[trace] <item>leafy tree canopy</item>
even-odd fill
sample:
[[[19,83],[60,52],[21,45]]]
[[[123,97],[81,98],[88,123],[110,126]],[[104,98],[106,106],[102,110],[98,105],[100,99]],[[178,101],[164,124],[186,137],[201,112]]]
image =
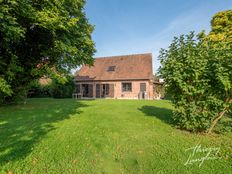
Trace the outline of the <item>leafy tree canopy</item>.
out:
[[[227,42],[232,43],[232,10],[228,10],[226,11],[218,12],[218,13],[214,15],[211,21],[211,30],[206,39],[209,40],[216,42]]]
[[[91,38],[91,34],[93,30],[93,26],[89,24],[83,9],[85,4],[85,0],[0,0],[0,96],[2,100],[8,98],[12,94],[16,95],[21,90],[27,86],[31,80],[38,78],[44,75],[52,74],[58,77],[81,64],[92,64],[93,62],[92,56],[95,51],[94,47],[94,43]]]
[[[215,14],[211,23],[212,25],[212,31],[207,35],[201,33],[196,37],[193,32],[185,36],[183,35],[178,38],[176,36],[170,46],[167,50],[162,49],[159,56],[162,66],[159,71],[161,75],[165,78],[167,92],[172,96],[172,100],[176,109],[173,115],[173,117],[178,127],[193,131],[206,131],[210,133],[221,118],[230,111],[232,104],[232,45],[231,38],[232,34],[230,29],[232,20],[231,15],[231,11],[226,11]],[[223,24],[223,28],[219,27]]]

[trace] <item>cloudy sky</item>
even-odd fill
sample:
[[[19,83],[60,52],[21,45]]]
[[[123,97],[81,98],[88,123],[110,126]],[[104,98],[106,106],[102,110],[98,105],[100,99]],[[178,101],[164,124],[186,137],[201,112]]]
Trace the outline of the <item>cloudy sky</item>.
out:
[[[160,65],[158,59],[159,52],[160,48],[167,48],[171,42],[174,36],[178,36],[182,34],[186,34],[191,31],[200,32],[201,30],[210,31],[210,21],[212,17],[216,12],[229,9],[232,9],[232,0],[87,0],[85,11],[90,23],[94,25],[95,29],[93,33],[93,39],[95,42],[97,51],[94,57],[121,55],[152,52],[153,56],[153,70],[156,71]]]

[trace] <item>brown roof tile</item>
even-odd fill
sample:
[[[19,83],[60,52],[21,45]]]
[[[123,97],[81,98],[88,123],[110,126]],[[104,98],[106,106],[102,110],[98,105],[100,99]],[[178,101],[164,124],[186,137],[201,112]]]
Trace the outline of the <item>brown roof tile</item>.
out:
[[[76,77],[77,82],[78,81],[85,81],[100,80],[104,81],[111,80],[124,80],[145,79],[152,79],[152,56],[151,52],[146,54],[137,54],[133,55],[117,56],[107,57],[95,58],[94,65],[95,66],[83,66],[78,73]],[[108,70],[110,66],[115,66],[115,71],[108,71]]]
[[[43,77],[39,79],[39,84],[43,86],[50,85],[52,82],[53,81],[49,78]]]

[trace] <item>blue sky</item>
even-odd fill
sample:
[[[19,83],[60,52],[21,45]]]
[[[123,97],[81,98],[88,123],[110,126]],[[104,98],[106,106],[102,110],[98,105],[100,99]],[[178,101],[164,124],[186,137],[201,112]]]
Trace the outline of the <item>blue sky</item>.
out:
[[[232,0],[156,0],[87,0],[85,11],[90,23],[94,25],[95,29],[92,36],[95,43],[97,51],[94,57],[121,55],[143,53],[151,52],[153,55],[153,70],[155,73],[160,65],[158,59],[159,52],[160,48],[167,48],[171,42],[174,36],[178,36],[181,34],[186,34],[192,31],[198,32],[204,29],[208,32],[210,29],[210,21],[212,17],[216,12],[229,9],[232,9]]]

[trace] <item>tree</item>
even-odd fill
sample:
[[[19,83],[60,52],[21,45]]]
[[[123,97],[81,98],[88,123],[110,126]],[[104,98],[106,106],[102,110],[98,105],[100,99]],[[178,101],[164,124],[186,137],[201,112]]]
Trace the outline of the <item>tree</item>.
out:
[[[205,129],[209,124],[209,114],[204,110],[204,117],[202,114],[202,109],[205,105],[201,102],[205,100],[205,95],[207,83],[207,79],[204,78],[205,68],[207,62],[202,57],[203,53],[205,50],[201,48],[202,45],[194,40],[194,34],[192,33],[184,38],[183,34],[180,38],[175,37],[173,42],[170,46],[168,50],[161,49],[159,58],[162,66],[159,71],[161,75],[165,80],[166,86],[166,91],[172,97],[172,101],[176,109],[173,115],[174,120],[179,128],[182,128],[193,131],[201,131]]]
[[[214,15],[211,21],[211,30],[207,37],[206,35],[205,41],[206,40],[209,40],[213,42],[222,44],[223,43],[232,43],[232,10],[228,10],[220,12],[219,12]]]
[[[213,54],[216,56],[210,57],[209,61],[211,66],[208,69],[214,74],[210,73],[211,77],[214,81],[211,81],[212,92],[218,95],[219,100],[223,103],[223,108],[212,121],[210,128],[208,129],[208,133],[211,133],[213,129],[222,117],[227,113],[231,112],[232,108],[231,104],[232,100],[232,10],[227,10],[220,12],[216,13],[211,21],[212,30],[210,32],[204,39],[205,43],[213,45]],[[215,81],[217,85],[215,85]]]
[[[168,50],[162,49],[159,56],[162,66],[158,72],[165,78],[166,88],[167,92],[172,95],[172,100],[176,109],[174,112],[173,117],[178,127],[193,131],[206,131],[210,134],[213,129],[221,118],[230,111],[232,104],[232,31],[232,10],[221,12],[216,14],[211,21],[212,27],[212,31],[207,35],[201,33],[195,36],[193,32],[186,36],[182,35],[179,38],[175,37]]]
[[[64,85],[64,83],[60,83],[57,79],[53,79],[52,82],[51,89],[51,93],[53,98],[71,98],[72,96],[72,94],[75,88],[74,79],[75,78],[71,75],[70,75],[68,76],[67,77],[67,81]]]
[[[0,2],[0,97],[4,102],[13,100],[14,96],[25,90],[31,80],[37,79],[45,75],[52,75],[56,77],[61,77],[73,68],[77,68],[80,64],[92,64],[93,60],[92,56],[95,51],[93,42],[91,38],[91,34],[93,30],[93,26],[89,24],[83,9],[85,2],[84,0],[34,0],[30,1],[26,0],[5,0]]]

